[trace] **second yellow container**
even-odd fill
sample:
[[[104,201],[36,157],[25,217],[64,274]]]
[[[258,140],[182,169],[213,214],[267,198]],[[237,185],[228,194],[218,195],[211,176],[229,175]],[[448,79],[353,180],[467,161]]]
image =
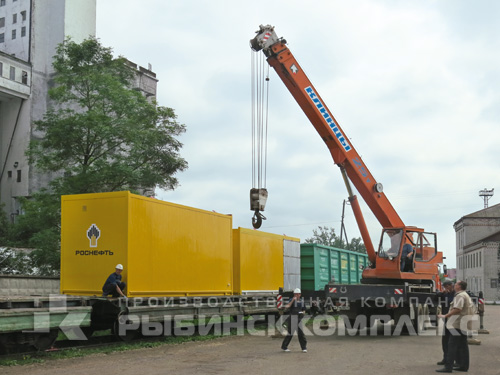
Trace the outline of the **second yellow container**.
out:
[[[300,286],[300,239],[242,228],[233,229],[233,246],[234,294],[265,293],[277,293],[280,287],[285,287],[286,290]],[[298,278],[294,277],[298,272]]]

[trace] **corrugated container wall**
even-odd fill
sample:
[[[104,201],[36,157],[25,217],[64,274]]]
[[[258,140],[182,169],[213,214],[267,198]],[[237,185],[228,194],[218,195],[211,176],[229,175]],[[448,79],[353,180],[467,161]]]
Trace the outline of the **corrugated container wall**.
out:
[[[123,192],[62,196],[61,258],[61,294],[100,295],[104,281],[114,270],[116,264],[120,263],[124,265],[123,279],[127,284],[126,293],[128,297],[207,295],[232,295],[232,217]]]
[[[303,243],[301,246],[301,285],[303,290],[322,290],[330,281],[339,284],[356,284],[360,283],[363,268],[368,265],[367,254],[360,253],[316,244],[311,244]]]
[[[301,272],[300,243],[294,240],[284,239],[284,291],[292,291],[296,288],[299,288],[301,284]]]
[[[242,294],[268,292],[277,293],[279,288],[285,286],[285,275],[284,270],[287,265],[285,262],[288,258],[285,254],[286,250],[295,244],[296,250],[300,248],[300,240],[295,238],[248,229],[239,228],[233,230],[233,246],[234,294]],[[300,266],[293,269],[296,273],[300,271]]]

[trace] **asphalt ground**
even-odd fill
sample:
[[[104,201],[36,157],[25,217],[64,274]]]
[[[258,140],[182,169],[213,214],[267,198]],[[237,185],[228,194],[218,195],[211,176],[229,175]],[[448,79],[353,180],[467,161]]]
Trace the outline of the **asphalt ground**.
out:
[[[441,338],[435,329],[427,330],[422,336],[384,336],[384,326],[379,326],[377,332],[362,331],[360,333],[338,330],[333,334],[317,335],[308,336],[308,353],[302,353],[296,336],[289,346],[291,352],[285,353],[280,348],[282,338],[273,338],[264,331],[259,332],[260,335],[229,336],[210,341],[194,342],[114,353],[93,355],[81,358],[49,360],[44,363],[22,366],[0,368],[1,375],[59,375],[101,374],[140,375],[165,374],[338,374],[346,375],[353,374],[383,375],[394,374],[433,374],[438,367],[435,363],[442,358]],[[484,325],[491,333],[477,336],[482,345],[470,345],[470,367],[469,374],[480,375],[500,375],[500,306],[486,306]]]

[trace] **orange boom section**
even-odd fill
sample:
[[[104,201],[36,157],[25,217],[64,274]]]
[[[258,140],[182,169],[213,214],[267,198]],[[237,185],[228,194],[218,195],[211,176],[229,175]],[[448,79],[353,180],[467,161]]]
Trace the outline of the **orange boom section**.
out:
[[[309,79],[287,46],[284,39],[278,37],[271,25],[261,26],[257,34],[249,43],[254,51],[262,51],[267,57],[267,61],[274,69],[312,124],[326,145],[336,165],[340,168],[359,229],[368,253],[371,264],[363,273],[363,279],[417,279],[438,282],[438,263],[442,262],[442,253],[436,252],[435,233],[424,233],[422,229],[406,226],[384,193],[382,184],[377,182]],[[376,218],[384,229],[381,242],[376,253],[371,240],[358,202],[349,183],[353,184]],[[411,246],[413,250],[411,264],[408,268],[403,257],[405,245]],[[393,237],[393,232],[399,234]],[[411,269],[411,273],[405,269]]]

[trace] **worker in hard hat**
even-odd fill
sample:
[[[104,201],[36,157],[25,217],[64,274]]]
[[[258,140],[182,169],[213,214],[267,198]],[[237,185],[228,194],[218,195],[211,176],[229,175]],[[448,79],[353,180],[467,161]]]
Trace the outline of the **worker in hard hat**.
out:
[[[111,294],[113,298],[114,297],[125,297],[124,291],[126,287],[126,283],[122,282],[122,276],[121,274],[123,270],[123,264],[117,264],[115,268],[115,272],[114,272],[109,276],[104,284],[102,289],[104,298]]]
[[[281,346],[281,349],[286,352],[290,352],[288,346],[292,338],[295,331],[298,333],[298,337],[302,352],[307,353],[307,340],[304,333],[302,329],[302,325],[301,321],[305,314],[305,305],[301,297],[301,291],[298,287],[294,291],[294,295],[292,299],[285,307],[285,309],[289,309],[289,316],[285,322],[287,327],[288,334],[284,339]]]

